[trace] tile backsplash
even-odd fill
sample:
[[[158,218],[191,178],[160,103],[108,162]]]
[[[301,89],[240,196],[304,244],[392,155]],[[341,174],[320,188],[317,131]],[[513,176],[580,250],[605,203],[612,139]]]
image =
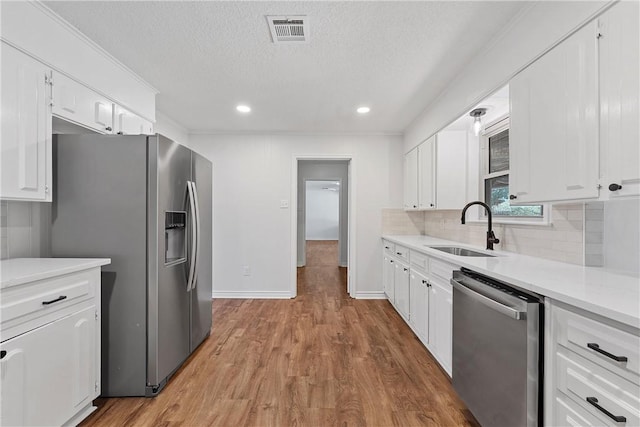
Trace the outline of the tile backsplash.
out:
[[[502,250],[580,265],[584,265],[584,242],[585,206],[583,203],[552,206],[552,224],[546,226],[532,225],[494,224],[494,232],[501,242],[495,248]],[[406,212],[401,209],[385,209],[382,214],[383,220],[383,234],[422,234],[480,246],[485,245],[487,225],[482,222],[468,222],[465,226],[460,223],[460,210],[452,210],[417,212]],[[419,218],[423,218],[422,224]]]
[[[425,213],[421,211],[405,211],[402,209],[382,209],[382,226],[383,234],[400,235],[420,235],[425,234]]]
[[[590,266],[604,266],[604,202],[589,202],[585,204],[585,244],[584,248],[585,252],[585,265]]]
[[[609,269],[627,272],[636,275],[640,275],[640,199],[619,199],[607,201],[604,206],[604,219],[603,246],[604,266]]]
[[[48,203],[13,201],[0,201],[0,259],[27,257],[40,257],[48,255],[49,242],[50,204]]]

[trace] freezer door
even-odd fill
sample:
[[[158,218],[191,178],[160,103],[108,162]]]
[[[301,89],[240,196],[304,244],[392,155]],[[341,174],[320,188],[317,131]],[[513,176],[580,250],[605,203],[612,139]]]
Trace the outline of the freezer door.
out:
[[[210,161],[196,153],[192,153],[192,161],[193,177],[197,196],[199,220],[198,224],[199,232],[197,271],[196,281],[191,292],[191,340],[190,347],[192,351],[209,335],[212,323],[212,165]]]
[[[191,179],[191,150],[160,135],[149,137],[148,151],[149,173],[148,179],[149,187],[148,196],[149,216],[148,225],[149,244],[148,318],[148,338],[147,395],[155,395],[166,382],[167,377],[175,371],[190,354],[189,329],[190,300],[187,285],[188,269],[192,255],[188,249],[190,231],[193,226],[188,208],[188,184]]]

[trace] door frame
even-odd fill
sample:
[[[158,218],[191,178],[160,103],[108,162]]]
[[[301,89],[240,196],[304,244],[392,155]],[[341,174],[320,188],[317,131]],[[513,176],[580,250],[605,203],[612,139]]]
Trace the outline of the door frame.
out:
[[[355,178],[355,161],[353,155],[301,155],[295,154],[292,156],[291,193],[291,200],[290,207],[291,217],[290,221],[291,227],[290,289],[290,298],[295,298],[297,294],[297,248],[298,226],[297,227],[298,216],[297,212],[298,208],[298,161],[302,160],[309,161],[315,160],[322,161],[347,161],[348,175],[348,217],[347,226],[349,230],[348,235],[347,293],[354,298],[357,292],[356,279],[357,275],[356,264],[356,231],[354,226],[355,222],[356,191]]]

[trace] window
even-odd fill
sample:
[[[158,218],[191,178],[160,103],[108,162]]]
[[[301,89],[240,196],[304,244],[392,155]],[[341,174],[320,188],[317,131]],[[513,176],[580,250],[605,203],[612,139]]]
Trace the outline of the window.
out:
[[[509,178],[509,136],[508,117],[488,126],[483,138],[484,157],[483,166],[483,179],[485,203],[489,205],[494,216],[513,218],[543,218],[543,205],[522,205],[514,206],[510,205]]]

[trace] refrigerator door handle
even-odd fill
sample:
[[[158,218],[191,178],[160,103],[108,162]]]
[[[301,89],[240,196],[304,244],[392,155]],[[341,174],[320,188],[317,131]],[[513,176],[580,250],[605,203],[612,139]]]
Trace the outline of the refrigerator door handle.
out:
[[[191,290],[193,283],[195,279],[194,277],[196,260],[197,242],[197,237],[196,233],[197,225],[194,192],[191,181],[187,181],[187,186],[189,198],[189,209],[191,217],[191,249],[189,259],[189,273],[187,283],[187,292]]]
[[[193,196],[194,203],[195,207],[196,228],[196,243],[194,275],[192,284],[190,289],[195,289],[197,285],[198,271],[198,267],[200,260],[200,244],[201,236],[200,231],[201,227],[200,218],[200,213],[198,197],[197,187],[195,182],[192,182]]]

